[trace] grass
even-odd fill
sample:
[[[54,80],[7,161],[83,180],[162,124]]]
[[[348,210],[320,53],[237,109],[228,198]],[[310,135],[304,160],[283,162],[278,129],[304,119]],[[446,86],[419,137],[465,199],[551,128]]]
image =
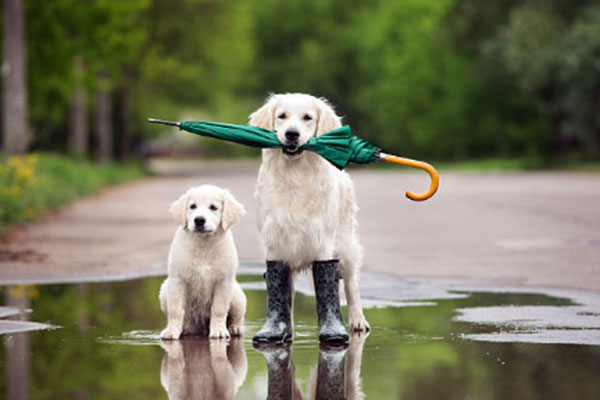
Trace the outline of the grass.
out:
[[[485,159],[460,161],[435,164],[441,170],[482,172],[499,171],[538,171],[542,170],[551,171],[570,171],[593,172],[600,172],[600,161],[596,161],[576,159],[564,159],[552,161],[547,161],[537,158],[487,158]]]
[[[479,172],[502,171],[519,171],[544,169],[543,162],[537,159],[521,158],[487,158],[483,159],[479,159],[449,162],[441,162],[435,165],[441,170]]]
[[[480,172],[508,172],[531,171],[561,171],[600,172],[600,161],[573,159],[568,159],[551,162],[543,160],[539,158],[484,158],[459,161],[445,161],[423,160],[431,164],[439,171]],[[398,169],[406,171],[411,169],[399,167],[395,165],[386,163],[379,163],[368,166],[383,169]]]
[[[0,159],[0,235],[11,225],[34,220],[46,212],[67,204],[80,197],[96,193],[105,186],[121,183],[138,178],[146,174],[139,164],[128,164],[122,165],[114,163],[104,164],[97,164],[87,161],[81,161],[58,155],[41,153]]]

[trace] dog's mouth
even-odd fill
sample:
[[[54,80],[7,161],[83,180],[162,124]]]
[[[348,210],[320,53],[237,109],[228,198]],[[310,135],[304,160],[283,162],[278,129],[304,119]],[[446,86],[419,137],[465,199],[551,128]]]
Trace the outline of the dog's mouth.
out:
[[[209,235],[214,233],[214,231],[213,230],[209,230],[202,226],[199,226],[194,228],[194,233],[198,234],[199,235]]]
[[[295,158],[301,154],[304,150],[297,147],[289,147],[287,148],[283,148],[282,151],[284,155],[288,158]]]

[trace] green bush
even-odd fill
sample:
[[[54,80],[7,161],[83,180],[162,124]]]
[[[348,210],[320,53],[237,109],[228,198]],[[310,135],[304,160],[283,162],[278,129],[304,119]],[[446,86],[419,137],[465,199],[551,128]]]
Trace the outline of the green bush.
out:
[[[86,161],[76,160],[59,155],[45,154],[30,154],[23,156],[14,156],[0,161],[0,234],[10,224],[30,221],[35,219],[45,212],[69,203],[79,197],[95,193],[107,185],[117,184],[143,176],[145,172],[138,164],[96,164]]]

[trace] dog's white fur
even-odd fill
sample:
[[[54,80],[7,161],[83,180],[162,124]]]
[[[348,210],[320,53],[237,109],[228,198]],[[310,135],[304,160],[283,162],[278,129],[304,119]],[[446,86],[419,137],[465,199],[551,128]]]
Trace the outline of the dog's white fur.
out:
[[[160,379],[163,387],[167,392],[169,400],[208,399],[220,399],[233,400],[246,377],[247,371],[247,362],[242,339],[227,340],[196,340],[162,341],[161,346],[165,351],[161,367]]]
[[[309,267],[313,261],[340,258],[340,268],[349,309],[349,321],[351,331],[369,330],[369,326],[363,314],[357,279],[363,256],[363,251],[357,236],[356,205],[353,183],[347,173],[336,168],[323,158],[312,152],[293,154],[276,149],[265,149],[262,153],[262,159],[255,196],[258,202],[258,225],[267,259],[287,262],[295,273]],[[250,125],[276,130],[279,141],[287,145],[286,131],[291,130],[298,131],[297,148],[306,143],[310,138],[341,127],[341,120],[326,100],[303,94],[280,94],[270,96],[264,105],[249,117]]]
[[[245,214],[244,207],[236,201],[229,191],[210,185],[204,185],[189,190],[170,206],[170,211],[180,225],[177,230],[171,245],[168,261],[168,277],[161,286],[159,297],[161,307],[168,320],[167,326],[161,333],[162,339],[177,339],[183,334],[208,334],[212,338],[229,338],[231,334],[235,336],[243,334],[243,322],[246,306],[246,298],[235,278],[238,265],[238,257],[232,234],[228,228]],[[205,220],[204,224],[198,224],[201,218]]]

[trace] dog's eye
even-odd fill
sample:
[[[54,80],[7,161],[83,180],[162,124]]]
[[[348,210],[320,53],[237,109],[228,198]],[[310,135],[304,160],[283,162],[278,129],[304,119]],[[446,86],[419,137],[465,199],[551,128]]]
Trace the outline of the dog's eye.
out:
[[[192,210],[197,208],[196,204],[191,204],[190,206],[190,210],[191,208]]]
[[[305,114],[303,117],[303,120],[308,121],[312,120],[313,119],[309,114]]]
[[[215,205],[214,204],[210,205],[209,209],[212,211],[217,211],[218,209],[219,208]]]
[[[278,115],[278,119],[286,119],[287,115],[284,113],[282,113]]]

